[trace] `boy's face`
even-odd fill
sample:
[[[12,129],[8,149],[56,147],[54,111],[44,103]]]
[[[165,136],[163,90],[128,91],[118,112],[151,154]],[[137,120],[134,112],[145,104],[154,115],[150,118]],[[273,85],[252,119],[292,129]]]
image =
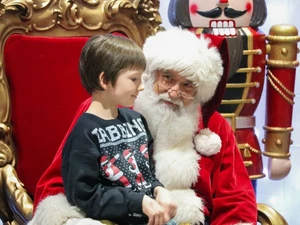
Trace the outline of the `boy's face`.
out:
[[[117,104],[126,107],[132,107],[137,96],[139,92],[140,91],[144,89],[141,81],[142,73],[144,72],[143,70],[127,69],[126,70],[120,71],[120,73],[117,79],[113,89],[113,94],[116,100]]]

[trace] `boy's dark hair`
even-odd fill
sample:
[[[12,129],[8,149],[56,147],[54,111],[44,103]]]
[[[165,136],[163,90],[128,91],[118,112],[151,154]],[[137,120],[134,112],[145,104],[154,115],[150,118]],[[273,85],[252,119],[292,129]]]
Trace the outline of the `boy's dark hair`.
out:
[[[99,83],[99,75],[104,71],[104,80],[107,82],[111,82],[113,86],[114,86],[120,71],[124,69],[132,69],[145,70],[146,66],[146,60],[142,50],[136,43],[131,40],[127,38],[110,34],[100,35],[92,36],[87,42],[83,48],[81,52],[79,64],[79,72],[81,79],[82,84],[88,93],[91,94],[95,90],[103,90]]]

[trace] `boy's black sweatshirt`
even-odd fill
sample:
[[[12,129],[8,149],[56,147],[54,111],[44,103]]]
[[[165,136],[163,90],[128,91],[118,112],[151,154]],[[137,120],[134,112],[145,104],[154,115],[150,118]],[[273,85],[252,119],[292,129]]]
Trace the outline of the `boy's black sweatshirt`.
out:
[[[163,186],[156,178],[154,172],[154,164],[152,160],[152,148],[153,140],[144,117],[137,112],[126,108],[120,108],[117,119],[105,120],[88,113],[84,113],[78,120],[74,128],[68,138],[63,149],[62,177],[67,198],[70,203],[78,207],[90,218],[101,220],[105,219],[113,221],[119,224],[143,224],[147,223],[147,218],[142,211],[142,201],[145,194],[153,198],[153,189],[158,186]]]

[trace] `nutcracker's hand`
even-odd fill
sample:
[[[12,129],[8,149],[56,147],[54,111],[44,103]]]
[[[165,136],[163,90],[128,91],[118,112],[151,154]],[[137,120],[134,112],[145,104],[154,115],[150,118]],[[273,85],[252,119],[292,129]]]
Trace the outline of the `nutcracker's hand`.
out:
[[[291,167],[291,163],[289,158],[269,158],[268,161],[268,177],[272,180],[278,180],[282,179],[288,175],[290,171]]]

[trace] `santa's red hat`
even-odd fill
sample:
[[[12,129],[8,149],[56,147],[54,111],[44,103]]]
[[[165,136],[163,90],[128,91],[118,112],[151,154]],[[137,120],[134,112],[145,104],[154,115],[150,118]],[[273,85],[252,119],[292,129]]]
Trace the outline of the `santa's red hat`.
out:
[[[153,36],[149,37],[146,41],[143,48],[147,61],[147,67],[143,79],[145,88],[152,89],[155,78],[156,71],[161,69],[166,70],[175,70],[182,76],[193,82],[197,88],[197,92],[194,101],[198,101],[202,111],[202,130],[195,137],[194,141],[197,149],[201,154],[210,155],[217,153],[221,147],[221,139],[207,128],[209,118],[220,104],[224,93],[227,80],[228,69],[223,62],[228,61],[227,41],[224,38],[211,35],[197,35],[190,31],[179,28],[173,28],[168,30],[159,32]]]

